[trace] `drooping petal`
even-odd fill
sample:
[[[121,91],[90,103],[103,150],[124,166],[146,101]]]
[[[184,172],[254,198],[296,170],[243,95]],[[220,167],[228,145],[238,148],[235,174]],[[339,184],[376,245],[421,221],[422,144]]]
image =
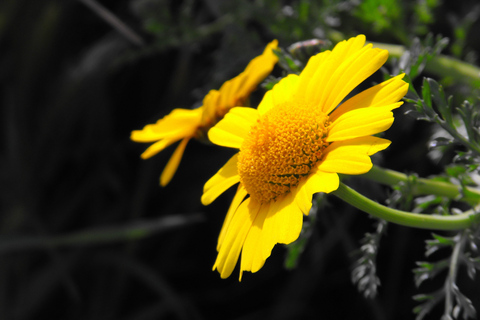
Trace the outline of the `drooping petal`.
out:
[[[331,124],[326,142],[346,140],[364,136],[376,134],[387,130],[392,124],[394,120],[391,110],[399,107],[404,102],[398,102],[393,104],[381,107],[356,109],[343,114],[339,117]]]
[[[227,213],[218,238],[217,248],[217,252],[220,251],[221,246],[225,237],[226,232],[233,216],[236,211],[247,195],[247,191],[246,190],[243,186],[242,184],[239,184],[235,195],[229,208]]]
[[[214,201],[218,196],[224,192],[229,188],[240,181],[237,169],[238,153],[237,153],[211,178],[205,183],[204,188],[204,192],[201,198],[202,204],[207,205]]]
[[[247,235],[242,251],[240,278],[241,279],[243,271],[257,272],[264,264],[266,260],[271,254],[273,247],[278,243],[288,244],[296,240],[300,234],[303,222],[303,215],[301,211],[294,202],[294,196],[290,193],[274,201],[262,204],[253,224]]]
[[[187,144],[190,139],[191,138],[186,138],[181,141],[181,142],[171,157],[169,161],[163,171],[160,178],[160,185],[162,186],[166,186],[170,181],[173,177],[176,171],[181,160]]]
[[[404,73],[383,82],[360,93],[349,99],[332,112],[330,116],[330,121],[335,122],[337,118],[345,113],[356,109],[380,107],[398,102],[408,91],[408,85],[405,81],[401,80],[404,76]]]
[[[251,198],[248,198],[244,201],[243,201],[235,212],[227,229],[225,235],[223,242],[212,270],[217,269],[220,274],[221,278],[226,278],[231,274],[234,269],[248,233],[254,221],[261,206],[259,203],[251,200]]]
[[[131,140],[137,142],[152,142],[160,140],[160,139],[176,137],[186,137],[191,135],[197,128],[200,124],[201,115],[203,108],[193,109],[194,110],[184,109],[174,109],[170,114],[159,120],[154,124],[148,124],[141,130],[134,130],[131,134]],[[178,139],[174,141],[180,140]]]
[[[161,140],[156,142],[150,146],[141,154],[141,158],[143,159],[147,159],[153,156],[166,148],[172,144],[183,138],[186,138],[183,136],[178,136],[170,138]]]
[[[295,196],[292,191],[281,197],[277,198],[274,202],[270,203],[270,208],[264,222],[263,231],[264,236],[262,248],[264,259],[268,258],[270,255],[274,245],[277,243],[289,244],[297,239],[301,231],[303,220],[303,213],[294,202]]]
[[[240,273],[239,279],[241,282],[242,276],[244,271],[256,272],[264,265],[266,258],[263,257],[261,247],[262,249],[264,238],[264,231],[263,233],[265,219],[268,213],[269,204],[267,202],[266,204],[262,204],[256,217],[253,222],[252,226],[247,235],[242,250],[241,256]]]
[[[319,164],[318,169],[319,171],[332,172],[355,175],[368,172],[372,166],[370,156],[379,151],[383,150],[389,146],[391,142],[388,140],[371,136],[367,136],[349,140],[334,142],[324,150],[324,160]]]
[[[254,109],[245,107],[235,107],[230,110],[222,120],[217,123],[213,128],[209,130],[208,134],[209,140],[218,145],[239,149],[243,141],[248,134],[251,127],[256,121],[258,118],[258,111]]]

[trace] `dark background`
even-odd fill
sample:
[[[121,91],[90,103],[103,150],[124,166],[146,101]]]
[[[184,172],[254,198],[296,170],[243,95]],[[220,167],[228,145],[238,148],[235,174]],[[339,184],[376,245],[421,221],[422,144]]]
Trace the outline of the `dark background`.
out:
[[[373,231],[374,220],[333,197],[327,197],[328,204],[319,212],[313,233],[296,269],[288,271],[283,267],[286,249],[278,244],[264,267],[257,274],[246,273],[239,284],[237,269],[227,281],[211,270],[216,256],[216,240],[234,190],[229,191],[206,208],[199,203],[203,185],[229,158],[234,151],[190,141],[176,176],[166,188],[160,188],[158,180],[174,146],[145,161],[138,157],[147,146],[129,141],[130,132],[155,121],[177,107],[188,108],[200,105],[204,95],[239,73],[274,38],[285,48],[297,41],[342,34],[347,38],[362,33],[371,41],[409,45],[414,36],[423,37],[429,32],[451,38],[445,53],[475,63],[479,51],[479,8],[475,1],[431,1],[422,8],[421,1],[323,1],[103,0],[98,2],[134,31],[136,41],[115,29],[81,0],[3,0],[0,4],[0,182],[0,319],[321,319],[414,319],[412,310],[417,304],[411,296],[436,290],[443,285],[444,274],[415,288],[412,270],[424,258],[424,241],[431,238],[430,232],[390,225],[379,250],[378,274],[382,283],[376,299],[365,299],[351,282],[351,270],[362,234]],[[424,177],[442,172],[444,163],[426,157],[432,126],[405,116],[399,109],[393,127],[384,135],[394,143],[374,160],[382,166]],[[470,281],[462,268],[457,283],[479,310],[480,306],[479,281]],[[377,201],[384,201],[390,190],[352,178],[350,184]],[[94,238],[125,227],[134,227],[141,223],[154,233]],[[84,231],[82,240],[68,242],[62,237]],[[451,85],[449,94],[468,95],[468,91]],[[426,319],[439,319],[443,306]],[[253,102],[261,98],[262,90],[254,93]],[[282,76],[282,70],[276,66],[273,75]],[[377,75],[367,85],[382,79]]]

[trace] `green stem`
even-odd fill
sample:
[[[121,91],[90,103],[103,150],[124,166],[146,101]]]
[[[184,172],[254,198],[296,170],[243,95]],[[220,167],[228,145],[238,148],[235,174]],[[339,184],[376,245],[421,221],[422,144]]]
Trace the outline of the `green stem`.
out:
[[[448,197],[448,198],[458,200],[462,197],[463,200],[473,203],[477,203],[480,196],[480,191],[472,188],[466,187],[462,190],[461,186],[446,182],[420,178],[416,178],[416,182],[412,187],[412,191],[413,195],[426,195],[431,194]],[[392,186],[397,184],[400,182],[407,182],[411,178],[407,175],[391,170],[382,168],[374,165],[369,172],[361,176],[379,183]],[[466,195],[463,191],[469,191],[470,196]]]
[[[455,298],[453,294],[458,272],[459,262],[461,258],[461,253],[464,252],[464,248],[467,237],[465,231],[459,234],[454,238],[456,242],[451,255],[450,259],[449,268],[449,272],[445,284],[445,309],[444,314],[449,316],[453,314],[453,310],[455,305]]]
[[[456,82],[467,83],[474,86],[480,82],[480,68],[455,58],[440,54],[435,56],[425,64],[425,71],[439,76],[450,77]],[[404,46],[398,45],[379,43],[372,43],[374,47],[389,50],[389,58],[400,58],[407,49]]]
[[[109,243],[123,241],[139,240],[153,235],[163,231],[169,230],[190,224],[197,223],[205,219],[201,213],[184,215],[180,214],[160,218],[156,220],[137,223],[135,225],[115,227],[110,227],[86,230],[73,233],[68,235],[47,237],[19,237],[7,239],[0,239],[0,253],[29,249],[35,249],[51,247],[95,245],[102,243]]]
[[[385,220],[391,222],[405,226],[424,229],[439,230],[456,230],[465,229],[472,226],[476,223],[480,222],[480,214],[475,212],[473,209],[459,215],[451,215],[445,216],[421,214],[411,213],[387,207],[373,201],[350,188],[341,182],[339,188],[331,193],[355,207],[374,216]]]

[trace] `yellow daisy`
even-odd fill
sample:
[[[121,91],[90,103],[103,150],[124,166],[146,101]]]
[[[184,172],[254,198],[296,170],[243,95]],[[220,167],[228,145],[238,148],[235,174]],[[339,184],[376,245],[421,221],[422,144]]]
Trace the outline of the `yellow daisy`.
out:
[[[398,101],[407,93],[408,85],[402,79],[403,75],[397,76],[360,93],[340,104],[354,88],[380,68],[387,61],[388,54],[387,50],[374,49],[371,44],[365,46],[365,36],[361,35],[336,45],[332,51],[325,51],[311,58],[300,75],[288,75],[266,93],[257,110],[249,108],[235,107],[207,133],[213,144],[240,149],[205,185],[202,203],[206,206],[234,184],[239,184],[220,233],[217,247],[218,255],[213,268],[218,270],[223,279],[232,273],[241,252],[240,281],[243,271],[256,272],[263,266],[276,243],[289,244],[297,239],[301,231],[304,214],[308,215],[312,205],[312,195],[318,192],[330,193],[339,187],[339,173],[353,175],[367,173],[372,167],[370,156],[388,147],[390,141],[372,136],[388,129],[394,121],[392,110],[403,104]]]
[[[189,139],[195,138],[200,140],[205,138],[205,133],[225,115],[234,106],[245,106],[250,95],[272,70],[278,59],[272,50],[277,48],[279,42],[275,40],[266,46],[263,54],[251,60],[244,71],[236,77],[224,83],[219,90],[212,90],[205,96],[202,106],[196,109],[174,109],[170,114],[159,120],[154,124],[147,125],[141,130],[132,131],[130,139],[136,142],[154,143],[142,153],[141,157],[146,160],[176,142],[182,140],[174,152],[162,173],[160,179],[160,183],[163,187],[170,182],[177,169]]]

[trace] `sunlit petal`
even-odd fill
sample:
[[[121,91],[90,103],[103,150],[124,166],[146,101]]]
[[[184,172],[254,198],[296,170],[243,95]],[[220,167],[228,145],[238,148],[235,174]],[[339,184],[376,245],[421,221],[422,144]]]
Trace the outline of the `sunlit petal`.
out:
[[[160,178],[160,185],[162,186],[166,186],[170,181],[173,177],[176,171],[181,160],[187,144],[190,139],[191,138],[186,138],[181,141],[181,142],[171,157],[169,161],[163,171]]]
[[[345,174],[362,174],[369,171],[372,166],[370,156],[379,151],[383,150],[389,146],[391,142],[388,140],[371,136],[368,136],[344,141],[334,142],[325,150],[325,155],[323,160],[319,166],[319,170],[330,172],[335,172]]]
[[[347,112],[357,109],[379,107],[396,103],[407,93],[409,84],[404,81],[400,80],[404,77],[404,73],[383,82],[360,93],[349,99],[332,112],[330,116],[330,121],[335,122],[337,118]]]
[[[239,184],[235,195],[230,206],[223,224],[218,238],[217,249],[217,251],[220,251],[221,246],[223,242],[224,237],[233,216],[236,211],[247,195],[247,191],[245,189],[242,185],[243,184]]]
[[[403,102],[399,102],[393,104],[381,107],[356,109],[342,115],[332,124],[326,141],[330,142],[333,141],[346,140],[364,136],[376,134],[387,130],[392,124],[394,120],[391,110],[399,107]]]
[[[214,143],[223,146],[239,149],[243,141],[248,134],[252,125],[255,123],[258,118],[258,111],[251,108],[241,107],[237,107],[230,110],[227,114],[216,126],[209,130],[208,135],[209,139]]]
[[[260,204],[250,200],[252,198],[248,198],[244,201],[243,201],[235,212],[227,229],[225,235],[223,242],[212,270],[216,269],[219,271],[221,278],[226,278],[231,274],[234,269],[248,233],[260,209]]]
[[[214,201],[217,197],[228,189],[236,183],[240,181],[238,174],[237,169],[238,154],[235,154],[216,174],[205,183],[204,190],[201,200],[204,205],[207,205]]]

